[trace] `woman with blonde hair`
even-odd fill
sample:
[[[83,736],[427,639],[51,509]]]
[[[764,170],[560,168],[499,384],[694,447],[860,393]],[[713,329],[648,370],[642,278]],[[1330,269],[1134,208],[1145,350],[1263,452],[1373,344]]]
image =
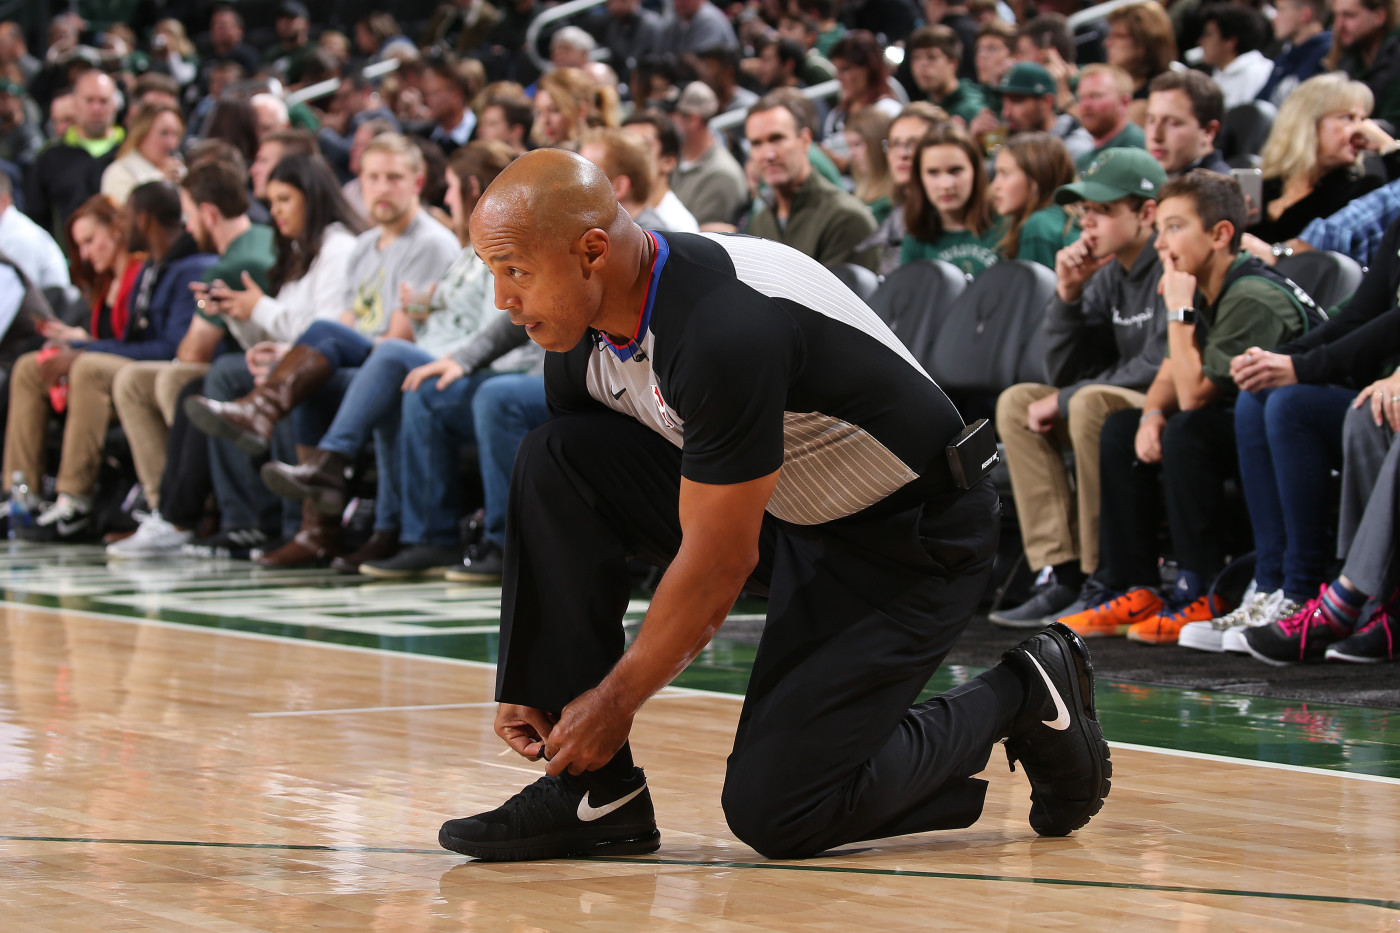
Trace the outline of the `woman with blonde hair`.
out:
[[[1004,220],[1004,233],[997,249],[1005,258],[1034,261],[1054,270],[1056,252],[1079,238],[1079,231],[1063,208],[1053,202],[1055,192],[1060,186],[1072,183],[1076,177],[1074,165],[1062,140],[1050,133],[1036,132],[1015,135],[1000,148],[995,161],[995,176],[989,187],[991,205]]]
[[[534,100],[536,116],[532,136],[538,146],[575,149],[578,137],[586,128],[603,126],[616,126],[620,118],[620,109],[615,92],[608,94],[606,88],[600,89],[583,70],[572,68],[558,68],[540,78]]]
[[[1311,220],[1333,214],[1354,199],[1400,176],[1400,145],[1369,118],[1374,99],[1370,88],[1341,74],[1325,74],[1306,80],[1284,101],[1262,152],[1262,216],[1247,232],[1267,243],[1279,243],[1297,236]],[[1381,154],[1385,178],[1363,171],[1361,155],[1369,150]]]
[[[1133,80],[1133,100],[1129,108],[1130,118],[1139,125],[1145,124],[1150,82],[1153,78],[1168,70],[1179,53],[1171,21],[1161,4],[1148,0],[1112,11],[1106,16],[1110,31],[1104,42],[1107,63],[1126,71]]]
[[[139,107],[130,117],[126,138],[118,150],[118,158],[103,171],[100,191],[119,206],[125,205],[130,192],[140,185],[153,181],[167,180],[178,183],[184,174],[185,166],[178,153],[184,137],[185,125],[179,109],[168,105],[156,104]]]
[[[888,114],[874,107],[865,107],[856,111],[847,119],[844,130],[845,142],[850,155],[850,171],[855,183],[854,194],[868,207],[878,223],[882,223],[892,210],[893,181],[884,147],[893,120]]]
[[[1004,231],[1001,221],[993,215],[988,195],[988,182],[981,149],[962,128],[950,122],[934,126],[921,138],[914,156],[914,170],[904,208],[907,231],[901,247],[901,265],[922,259],[948,261],[972,277],[1001,261],[999,247]]]

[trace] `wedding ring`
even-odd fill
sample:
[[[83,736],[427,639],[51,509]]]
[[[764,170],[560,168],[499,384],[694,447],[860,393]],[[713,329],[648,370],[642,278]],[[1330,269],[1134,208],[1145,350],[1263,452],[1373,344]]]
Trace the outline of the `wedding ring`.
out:
[[[202,311],[206,309],[206,304],[207,304],[205,299],[198,299],[197,302],[197,308]]]
[[[1391,403],[1400,403],[1400,394],[1391,396]]]

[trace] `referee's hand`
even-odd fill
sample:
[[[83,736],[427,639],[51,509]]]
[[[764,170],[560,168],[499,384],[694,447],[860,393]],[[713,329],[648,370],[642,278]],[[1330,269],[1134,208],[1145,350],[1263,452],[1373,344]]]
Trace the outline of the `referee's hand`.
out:
[[[495,724],[495,731],[517,753],[530,760],[539,760],[543,754],[545,741],[553,728],[554,717],[545,711],[521,705],[499,704]]]

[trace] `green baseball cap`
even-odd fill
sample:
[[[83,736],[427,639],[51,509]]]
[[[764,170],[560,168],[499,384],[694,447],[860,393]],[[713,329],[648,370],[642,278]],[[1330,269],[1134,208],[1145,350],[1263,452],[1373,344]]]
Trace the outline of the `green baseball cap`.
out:
[[[1099,153],[1082,174],[1080,181],[1060,187],[1055,194],[1055,203],[1063,205],[1083,201],[1106,203],[1130,196],[1156,199],[1161,188],[1168,181],[1162,166],[1146,150],[1138,148],[1112,148]]]
[[[1048,71],[1040,65],[1032,62],[1021,62],[1014,65],[1004,73],[997,89],[1004,95],[1042,96],[1056,92],[1056,83]]]

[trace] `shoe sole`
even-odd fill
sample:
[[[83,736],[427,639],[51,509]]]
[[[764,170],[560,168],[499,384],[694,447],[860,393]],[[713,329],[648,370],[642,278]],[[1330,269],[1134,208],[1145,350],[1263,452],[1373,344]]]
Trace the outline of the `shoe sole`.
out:
[[[475,574],[467,573],[453,569],[446,571],[443,575],[445,581],[456,583],[478,583],[487,584],[500,583],[503,579],[502,574]]]
[[[1372,664],[1393,662],[1396,658],[1390,657],[1383,658],[1377,657],[1369,657],[1354,655],[1349,655],[1329,648],[1324,657],[1325,661],[1336,661],[1359,664]]]
[[[1224,637],[1222,632],[1212,631],[1207,634],[1201,634],[1187,627],[1183,629],[1178,641],[1179,645],[1186,648],[1214,653],[1224,653],[1223,643]]]
[[[1249,655],[1262,662],[1275,667],[1284,667],[1310,663],[1317,663],[1323,660],[1323,658],[1312,659],[1282,660],[1268,657],[1255,649],[1245,640],[1245,648]]]
[[[397,570],[373,567],[369,564],[361,564],[358,572],[363,575],[379,579],[436,578],[442,578],[448,570],[444,567],[439,567],[414,570]]]
[[[1032,619],[1013,619],[993,613],[988,615],[988,622],[1003,628],[1014,629],[1037,629],[1045,627],[1052,620],[1044,616]]]
[[[485,845],[457,839],[448,835],[445,828],[439,832],[439,844],[445,849],[483,861],[521,861],[600,856],[640,855],[655,852],[660,846],[660,832],[655,829],[636,835],[616,839],[594,840],[552,840],[533,844]]]
[[[1101,725],[1097,722],[1094,695],[1094,672],[1088,647],[1078,633],[1063,623],[1053,622],[1045,630],[1059,641],[1062,655],[1065,659],[1070,693],[1070,711],[1085,743],[1085,750],[1094,763],[1093,781],[1096,786],[1094,802],[1088,806],[1081,819],[1072,826],[1058,827],[1052,833],[1033,826],[1038,835],[1054,837],[1063,836],[1081,828],[1100,812],[1111,789],[1112,766],[1110,749],[1103,736]],[[1080,686],[1081,672],[1090,685],[1090,694],[1086,701]]]
[[[230,441],[241,451],[251,456],[261,456],[266,454],[270,445],[269,441],[258,434],[241,429],[223,419],[207,408],[198,404],[191,398],[186,401],[184,410],[191,423],[199,430],[207,435]]]

